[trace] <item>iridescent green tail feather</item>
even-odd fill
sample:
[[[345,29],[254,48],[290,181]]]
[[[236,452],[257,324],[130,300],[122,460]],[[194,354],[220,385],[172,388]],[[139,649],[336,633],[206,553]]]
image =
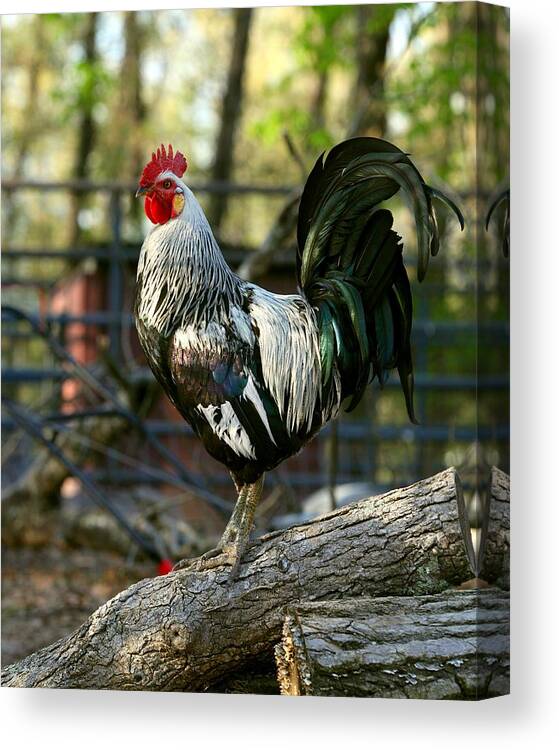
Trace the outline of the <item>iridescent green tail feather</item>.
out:
[[[463,228],[463,218],[457,207],[446,196],[428,186],[406,154],[388,142],[373,138],[354,138],[340,144],[318,159],[306,183],[299,208],[297,270],[299,284],[302,292],[318,311],[323,389],[332,387],[335,368],[339,371],[343,398],[350,397],[348,411],[356,406],[369,382],[376,377],[382,385],[393,368],[398,370],[410,420],[416,422],[413,407],[413,372],[410,341],[413,309],[409,280],[403,263],[401,239],[392,229],[393,219],[390,211],[378,208],[379,204],[402,190],[414,214],[418,248],[417,276],[420,281],[425,277],[430,256],[439,252],[439,237],[432,197],[443,200],[456,214]]]

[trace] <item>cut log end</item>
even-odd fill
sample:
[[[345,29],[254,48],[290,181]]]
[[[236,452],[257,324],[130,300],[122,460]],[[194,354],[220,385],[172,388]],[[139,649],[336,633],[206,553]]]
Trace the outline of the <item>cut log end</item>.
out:
[[[509,603],[507,594],[495,588],[475,591],[455,591],[433,596],[413,597],[389,597],[303,604],[289,610],[284,623],[282,639],[275,652],[280,690],[283,695],[300,695],[366,697],[387,697],[476,700],[507,694],[509,690]]]
[[[480,530],[479,569],[478,575],[483,579],[494,583],[504,589],[508,590],[510,586],[510,477],[505,473],[496,467],[491,468],[488,498],[485,504],[482,526]]]
[[[471,569],[475,577],[478,577],[480,568],[479,553],[479,548],[472,535],[472,530],[470,526],[461,479],[455,470],[455,488],[459,522],[463,537],[466,553]]]

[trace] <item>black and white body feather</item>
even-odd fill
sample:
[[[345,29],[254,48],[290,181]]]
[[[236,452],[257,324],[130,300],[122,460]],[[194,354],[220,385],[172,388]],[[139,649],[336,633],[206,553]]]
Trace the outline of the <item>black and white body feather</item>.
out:
[[[383,382],[391,368],[398,368],[410,416],[413,420],[413,379],[410,349],[412,311],[411,296],[399,237],[392,229],[392,215],[377,205],[402,188],[412,203],[418,232],[420,278],[425,274],[428,257],[438,250],[438,233],[432,203],[434,192],[426,185],[408,157],[392,145],[378,139],[358,138],[342,143],[317,161],[303,192],[299,211],[297,267],[300,294],[278,295],[240,279],[228,268],[198,201],[182,180],[173,176],[185,195],[185,208],[179,216],[153,228],[143,244],[138,267],[135,313],[140,340],[151,368],[180,413],[190,423],[210,454],[229,468],[239,486],[253,483],[264,473],[301,449],[327,421],[334,417],[347,397],[352,409],[373,377]]]

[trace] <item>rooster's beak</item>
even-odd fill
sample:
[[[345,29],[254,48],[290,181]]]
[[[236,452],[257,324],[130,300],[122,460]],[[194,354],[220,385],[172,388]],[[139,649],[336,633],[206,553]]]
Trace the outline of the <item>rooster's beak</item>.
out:
[[[146,194],[151,190],[150,186],[139,186],[135,194],[136,198]]]

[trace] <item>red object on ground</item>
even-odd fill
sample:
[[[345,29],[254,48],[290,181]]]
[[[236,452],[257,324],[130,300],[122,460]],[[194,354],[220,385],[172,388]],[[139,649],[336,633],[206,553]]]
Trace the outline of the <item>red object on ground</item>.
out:
[[[157,569],[158,575],[165,575],[172,571],[174,566],[173,561],[167,558],[161,560],[158,564]]]

